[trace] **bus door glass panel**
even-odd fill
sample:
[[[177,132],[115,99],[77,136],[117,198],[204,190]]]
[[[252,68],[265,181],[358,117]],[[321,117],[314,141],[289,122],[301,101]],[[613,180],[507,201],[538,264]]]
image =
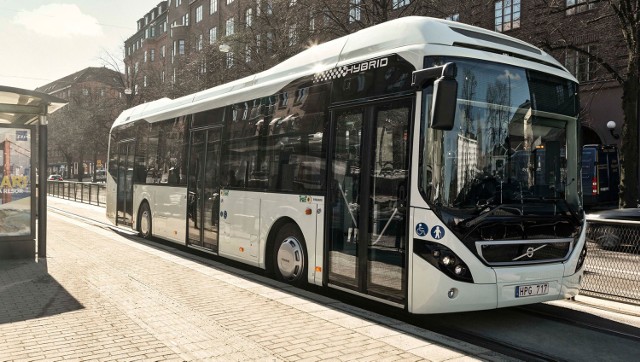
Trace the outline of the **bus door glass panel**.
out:
[[[219,224],[220,180],[220,166],[219,162],[220,158],[221,136],[221,132],[219,128],[217,129],[211,129],[207,131],[206,156],[205,161],[203,195],[202,226],[203,224],[203,243],[205,248],[217,251],[218,247]]]
[[[368,235],[367,276],[367,293],[398,301],[404,300],[405,249],[407,244],[406,235],[406,215],[409,157],[408,128],[411,111],[411,101],[407,101],[376,107],[374,114],[374,142],[370,159],[372,163],[370,174],[371,185],[370,190],[369,223],[371,231]]]
[[[131,140],[118,143],[118,157],[117,184],[117,214],[116,225],[132,225],[133,203],[133,177],[134,155],[134,146],[135,142],[132,140]]]
[[[204,187],[204,175],[206,144],[206,133],[202,131],[195,131],[191,133],[191,142],[188,181],[187,204],[188,236],[188,244],[203,247],[202,234],[202,195]]]
[[[406,213],[408,170],[408,127],[411,105],[409,101],[337,111],[333,115],[335,133],[333,149],[331,200],[329,267],[329,282],[379,297],[399,302],[404,300],[404,289],[406,233]]]
[[[187,206],[188,238],[189,244],[216,251],[218,247],[218,222],[219,188],[219,157],[221,136],[220,128],[195,131],[191,132],[191,149],[189,167],[188,190],[187,196],[188,202]]]
[[[358,251],[360,207],[360,185],[361,149],[363,128],[364,108],[357,108],[345,111],[340,111],[334,114],[335,133],[333,151],[331,194],[331,201],[329,267],[329,282],[358,289]]]

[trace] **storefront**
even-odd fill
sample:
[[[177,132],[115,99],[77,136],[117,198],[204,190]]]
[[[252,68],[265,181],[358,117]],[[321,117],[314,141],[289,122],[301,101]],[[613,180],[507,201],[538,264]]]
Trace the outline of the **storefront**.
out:
[[[0,259],[46,257],[46,197],[36,197],[40,195],[46,195],[47,135],[47,115],[64,106],[67,101],[43,93],[12,87],[0,86]],[[45,165],[44,172],[37,173],[38,165]]]

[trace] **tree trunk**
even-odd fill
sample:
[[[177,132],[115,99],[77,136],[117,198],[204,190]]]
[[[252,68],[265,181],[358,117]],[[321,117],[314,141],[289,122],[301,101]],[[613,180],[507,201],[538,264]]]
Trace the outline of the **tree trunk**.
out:
[[[623,85],[623,107],[625,118],[622,134],[623,140],[621,148],[620,197],[620,207],[637,207],[638,203],[638,183],[639,157],[640,159],[638,144],[640,140],[638,133],[638,110],[639,82],[637,70],[632,70]]]

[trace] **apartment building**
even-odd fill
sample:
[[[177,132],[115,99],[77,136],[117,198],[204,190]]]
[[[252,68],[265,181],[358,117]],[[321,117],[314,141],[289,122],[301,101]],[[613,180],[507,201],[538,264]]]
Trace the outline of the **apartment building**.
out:
[[[97,170],[104,168],[107,160],[108,134],[110,126],[114,119],[126,106],[122,91],[122,75],[116,71],[103,67],[89,67],[39,87],[36,91],[43,92],[69,101],[67,106],[49,117],[48,134],[48,174],[61,174],[65,179],[88,178]]]

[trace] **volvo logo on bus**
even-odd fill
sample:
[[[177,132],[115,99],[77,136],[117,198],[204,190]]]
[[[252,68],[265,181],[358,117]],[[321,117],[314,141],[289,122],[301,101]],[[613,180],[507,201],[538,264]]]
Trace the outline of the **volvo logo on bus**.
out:
[[[547,246],[547,244],[544,244],[540,246],[536,248],[535,249],[532,245],[527,248],[525,253],[513,259],[513,261],[516,261],[525,257],[527,257],[530,259],[534,257],[535,252]]]
[[[347,76],[347,75],[366,71],[386,67],[389,63],[388,57],[384,57],[386,58],[381,58],[358,63],[343,66],[334,68],[318,73],[314,74],[314,83],[319,82],[330,80],[338,79]]]

